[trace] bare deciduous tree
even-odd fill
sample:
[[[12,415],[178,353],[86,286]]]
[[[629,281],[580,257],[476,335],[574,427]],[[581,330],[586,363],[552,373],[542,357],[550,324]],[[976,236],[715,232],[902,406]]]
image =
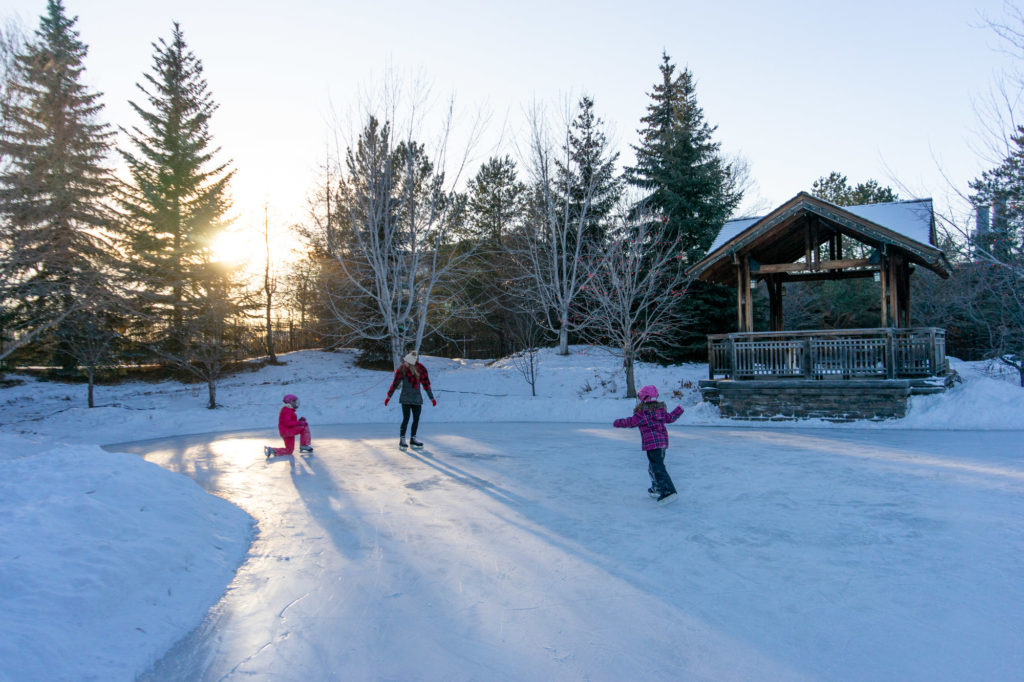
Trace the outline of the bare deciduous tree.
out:
[[[560,163],[565,172],[556,173],[555,152],[547,126],[539,109],[534,109],[530,122],[529,160],[527,166],[531,175],[533,196],[525,227],[515,251],[515,256],[524,274],[519,291],[529,308],[542,311],[542,325],[558,337],[558,354],[567,355],[569,334],[583,330],[589,319],[572,316],[589,274],[584,258],[590,211],[596,187],[602,176],[598,173],[590,173],[581,187],[569,187],[570,178],[579,177],[575,171],[576,161],[571,153],[569,142],[572,131],[569,121],[564,124]],[[606,142],[602,139],[598,156],[610,165],[612,157]]]
[[[451,106],[441,128],[440,140],[431,154],[416,138],[417,126],[412,123],[399,140],[394,133],[395,108],[390,106],[385,120],[368,114],[363,130],[346,152],[345,167],[334,209],[339,226],[332,232],[338,246],[332,254],[337,275],[327,281],[326,302],[344,340],[386,341],[393,365],[397,367],[409,347],[419,348],[426,335],[439,332],[448,320],[462,312],[459,273],[472,257],[473,246],[457,242],[455,236],[467,200],[454,189],[464,162],[454,164],[454,171],[448,172],[447,150],[452,121]]]
[[[513,316],[512,325],[512,332],[514,340],[520,350],[512,355],[511,360],[517,372],[524,378],[531,388],[531,395],[536,398],[536,387],[539,375],[539,351],[544,335],[544,329],[538,322],[538,317],[536,313],[523,312]]]
[[[635,362],[641,353],[657,346],[656,342],[686,323],[679,311],[678,300],[686,294],[687,280],[679,263],[682,253],[678,242],[663,244],[658,241],[659,233],[651,221],[627,222],[624,211],[606,245],[588,254],[588,278],[584,288],[586,304],[581,312],[586,314],[585,334],[595,342],[616,348],[621,352],[627,387],[627,397],[636,398]]]
[[[277,282],[276,275],[273,271],[270,250],[270,238],[268,214],[268,207],[265,203],[265,211],[263,231],[265,246],[265,264],[263,284],[263,289],[265,305],[266,346],[268,361],[273,364],[278,364],[275,352],[274,344],[272,320],[273,297],[277,290]]]

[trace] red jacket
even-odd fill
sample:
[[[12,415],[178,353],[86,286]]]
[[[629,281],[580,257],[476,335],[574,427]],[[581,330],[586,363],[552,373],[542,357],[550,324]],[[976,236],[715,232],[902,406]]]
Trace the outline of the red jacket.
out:
[[[427,370],[421,363],[417,362],[414,372],[407,364],[403,363],[395,370],[393,381],[387,392],[387,397],[390,398],[398,387],[402,386],[399,398],[399,403],[418,405],[423,402],[420,390],[420,386],[427,392],[429,399],[434,400],[429,377]]]
[[[300,435],[306,428],[306,422],[297,418],[295,409],[285,404],[281,409],[279,416],[279,433],[282,437]]]

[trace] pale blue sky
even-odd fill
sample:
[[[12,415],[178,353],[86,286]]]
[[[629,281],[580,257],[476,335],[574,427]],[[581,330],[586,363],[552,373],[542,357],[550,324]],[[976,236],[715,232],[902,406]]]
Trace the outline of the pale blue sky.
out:
[[[78,15],[80,36],[90,46],[86,79],[105,94],[107,121],[126,126],[136,123],[127,105],[150,62],[153,40],[169,37],[172,21],[180,21],[190,46],[202,60],[219,111],[214,121],[215,138],[238,169],[234,192],[241,226],[261,222],[264,198],[276,223],[302,217],[304,201],[330,140],[332,112],[352,113],[362,91],[373,88],[390,65],[398,73],[421,73],[440,100],[454,92],[458,112],[465,121],[483,107],[492,115],[470,171],[491,154],[501,134],[508,141],[525,130],[525,110],[536,100],[556,110],[568,99],[589,92],[628,160],[664,48],[679,67],[689,66],[698,81],[698,98],[726,153],[740,153],[749,161],[760,198],[774,207],[835,168],[855,182],[870,178],[907,185],[902,195],[945,197],[950,191],[939,165],[961,190],[984,166],[969,147],[978,128],[972,101],[985,93],[995,71],[1009,62],[981,17],[1003,18],[1003,0],[722,1],[718,2],[572,2],[525,0],[500,4],[454,0],[427,2],[208,1],[64,0],[69,14]],[[0,17],[16,14],[34,30],[45,0],[7,0]]]

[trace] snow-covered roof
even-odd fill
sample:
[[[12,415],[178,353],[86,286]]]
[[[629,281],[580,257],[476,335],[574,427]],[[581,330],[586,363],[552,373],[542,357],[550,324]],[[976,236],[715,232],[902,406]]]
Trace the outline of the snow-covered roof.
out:
[[[934,245],[932,237],[932,199],[920,199],[894,202],[839,207],[842,209],[892,231],[923,244]],[[709,249],[710,254],[760,220],[765,216],[758,216],[727,221]]]
[[[743,218],[726,222],[705,257],[690,268],[687,273],[706,281],[722,282],[735,280],[734,268],[737,256],[743,254],[764,263],[790,263],[804,257],[805,241],[796,232],[808,229],[807,219],[821,220],[828,230],[842,232],[863,243],[884,251],[890,247],[896,248],[909,261],[923,266],[944,277],[948,276],[949,266],[942,251],[934,245],[932,202],[927,199],[842,207],[804,192],[800,193],[764,216]]]

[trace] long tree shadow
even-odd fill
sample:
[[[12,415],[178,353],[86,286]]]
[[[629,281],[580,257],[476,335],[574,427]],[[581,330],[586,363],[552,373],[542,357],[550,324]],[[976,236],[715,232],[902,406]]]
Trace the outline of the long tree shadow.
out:
[[[320,458],[313,456],[299,456],[292,466],[292,480],[300,500],[307,509],[312,518],[328,533],[336,549],[346,558],[355,559],[362,554],[362,544],[356,524],[346,520],[345,511],[353,508],[351,497],[341,490]]]
[[[432,468],[456,482],[484,493],[497,501],[523,508],[529,504],[528,500],[484,478],[479,477],[449,463],[437,459],[429,449],[418,450],[408,450],[408,456]]]

